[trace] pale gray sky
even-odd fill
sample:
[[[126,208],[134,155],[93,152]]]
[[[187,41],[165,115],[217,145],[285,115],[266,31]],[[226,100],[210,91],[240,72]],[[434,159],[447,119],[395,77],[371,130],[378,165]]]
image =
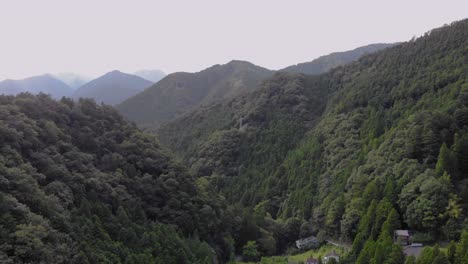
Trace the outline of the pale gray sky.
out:
[[[121,0],[0,0],[0,78],[20,78],[50,72],[75,72],[90,76],[96,76],[114,69],[130,72],[140,69],[160,69],[168,73],[176,71],[198,71],[214,64],[222,64],[234,59],[246,60],[271,69],[277,69],[300,62],[309,61],[321,55],[350,49],[371,43],[404,41],[447,23],[468,17],[468,0],[397,0],[389,1],[367,0],[318,1],[296,0],[281,1],[273,0],[169,0],[163,1]]]

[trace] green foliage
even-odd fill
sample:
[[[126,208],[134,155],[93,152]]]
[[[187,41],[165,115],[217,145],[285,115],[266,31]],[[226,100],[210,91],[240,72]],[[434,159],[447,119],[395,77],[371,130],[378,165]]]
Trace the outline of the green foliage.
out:
[[[246,245],[244,245],[242,253],[243,259],[247,261],[255,261],[257,260],[259,256],[259,252],[257,250],[257,246],[255,241],[248,241]]]
[[[16,263],[210,263],[217,254],[222,259],[229,258],[231,253],[220,241],[225,237],[230,237],[229,228],[222,219],[228,215],[225,205],[214,195],[199,189],[186,169],[174,161],[158,144],[154,137],[139,131],[135,126],[128,123],[110,107],[97,105],[89,100],[72,101],[67,98],[57,102],[44,95],[35,96],[23,94],[16,96],[0,96],[0,245],[2,252],[0,258],[9,259]],[[198,234],[195,239],[186,238]]]
[[[406,258],[405,264],[416,264],[416,258],[414,256],[410,256]]]

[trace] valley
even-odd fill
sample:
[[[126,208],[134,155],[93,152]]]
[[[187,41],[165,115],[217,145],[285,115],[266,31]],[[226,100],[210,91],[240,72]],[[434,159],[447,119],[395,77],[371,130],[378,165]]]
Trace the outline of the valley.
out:
[[[180,264],[296,263],[301,264],[337,263],[376,264],[466,264],[468,258],[468,18],[450,23],[403,42],[371,44],[346,51],[333,53],[277,70],[268,69],[243,60],[232,60],[224,64],[216,64],[200,71],[164,73],[159,70],[139,70],[131,74],[113,70],[93,79],[77,73],[48,74],[17,80],[3,80],[0,86],[0,263],[11,264],[59,263]]]

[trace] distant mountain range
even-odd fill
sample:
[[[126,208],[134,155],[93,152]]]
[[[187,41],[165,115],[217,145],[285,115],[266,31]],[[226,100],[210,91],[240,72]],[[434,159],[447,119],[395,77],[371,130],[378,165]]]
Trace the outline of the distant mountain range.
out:
[[[37,94],[41,92],[51,95],[54,98],[60,98],[64,96],[71,96],[74,90],[68,85],[49,74],[44,75],[36,76],[23,79],[19,80],[12,80],[8,79],[0,82],[0,94],[11,95],[15,95],[24,92],[28,92],[33,94]]]
[[[135,75],[150,81],[155,83],[157,82],[166,76],[167,75],[163,72],[159,70],[141,70],[133,73]]]
[[[143,70],[135,73],[135,75],[125,73],[118,71],[113,71],[103,75],[93,80],[88,77],[73,73],[45,74],[43,75],[30,77],[18,80],[12,80],[8,79],[0,82],[0,94],[11,95],[15,95],[24,92],[28,92],[34,94],[43,93],[51,95],[53,98],[58,99],[64,96],[77,99],[82,97],[95,99],[99,103],[103,102],[107,104],[113,105],[117,104],[130,97],[135,95],[165,76],[163,72],[158,70]]]
[[[95,99],[97,103],[102,103],[113,105],[117,104],[130,97],[137,94],[154,83],[138,76],[137,76],[117,71],[112,71],[85,84],[76,90],[72,97],[76,99],[81,98],[91,98]]]
[[[121,113],[129,119],[144,127],[156,127],[192,109],[197,106],[212,103],[220,99],[230,98],[255,89],[262,80],[273,75],[274,71],[269,70],[244,61],[232,61],[223,65],[215,65],[202,71],[195,73],[191,73],[181,72],[170,74],[154,85],[143,92],[135,96],[130,98],[117,106]]]
[[[360,47],[352,50],[341,52],[337,52],[322,56],[309,62],[301,63],[287,67],[279,71],[296,73],[313,74],[321,74],[326,72],[333,68],[347,64],[357,60],[364,55],[376,52],[377,51],[396,45],[398,43],[387,44],[389,43],[379,43]]]
[[[0,93],[7,94],[17,94],[23,92],[29,92],[35,94],[43,92],[57,98],[64,96],[70,96],[76,99],[83,97],[95,99],[97,103],[101,102],[112,105],[118,105],[117,107],[124,116],[143,127],[150,127],[154,128],[183,114],[201,105],[208,105],[219,100],[231,98],[241,94],[255,90],[260,82],[273,75],[275,71],[269,70],[244,61],[232,61],[223,65],[215,65],[202,71],[195,73],[178,72],[166,76],[161,70],[141,70],[131,74],[124,73],[117,71],[110,72],[93,80],[74,73],[49,74],[27,78],[22,80],[7,80],[0,82]],[[357,60],[364,55],[395,45],[396,44],[372,44],[348,51],[332,53],[318,58],[310,62],[302,63],[284,68],[279,71],[286,72],[309,74],[321,74],[333,68],[347,64]],[[142,91],[149,87],[146,91]]]

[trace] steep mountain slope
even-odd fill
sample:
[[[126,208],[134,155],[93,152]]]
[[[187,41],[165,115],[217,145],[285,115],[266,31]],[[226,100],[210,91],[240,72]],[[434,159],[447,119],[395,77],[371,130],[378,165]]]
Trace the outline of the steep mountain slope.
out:
[[[55,78],[65,83],[73,89],[75,90],[91,80],[91,78],[83,76],[73,73],[59,73],[54,75]]]
[[[336,67],[345,65],[357,60],[361,57],[367,54],[370,54],[375,52],[396,45],[394,44],[376,43],[378,44],[372,44],[354,49],[349,51],[339,52],[332,53],[328,55],[322,56],[310,62],[301,63],[287,67],[279,71],[298,73],[311,74],[321,74],[326,72]]]
[[[11,95],[15,95],[24,92],[28,92],[33,94],[37,94],[41,92],[50,95],[55,98],[60,98],[64,96],[70,96],[73,92],[72,88],[63,82],[57,79],[50,75],[46,74],[46,75],[35,76],[19,80],[5,80],[0,82],[0,94]]]
[[[281,205],[280,216],[287,217],[298,214],[307,218],[329,235],[354,241],[351,258],[357,259],[357,263],[365,263],[369,255],[377,254],[377,248],[387,248],[394,229],[402,227],[412,230],[416,235],[413,241],[426,243],[440,239],[457,239],[466,219],[468,176],[466,167],[468,139],[467,123],[468,67],[468,19],[429,32],[423,37],[363,58],[360,63],[345,68],[341,78],[342,86],[329,102],[322,120],[300,147],[290,154],[272,179],[272,187],[264,186],[265,190],[274,189],[276,194],[288,199]],[[275,184],[285,176],[287,180],[279,186]]]
[[[256,220],[251,221],[265,231],[253,239],[263,245],[277,232],[267,219],[271,216],[296,223],[297,236],[311,234],[354,242],[352,251],[348,258],[351,263],[370,263],[374,255],[384,259],[402,255],[401,248],[392,245],[393,230],[402,227],[416,231],[415,242],[428,242],[440,239],[457,239],[464,224],[468,205],[468,63],[468,19],[429,32],[422,37],[361,58],[356,62],[318,76],[285,75],[280,74],[266,81],[263,88],[251,94],[204,108],[175,120],[159,129],[161,141],[176,152],[200,176],[209,180],[212,187],[221,191],[231,203],[241,202],[244,206],[255,208]],[[242,121],[245,128],[239,126],[241,116],[247,119]]]
[[[258,84],[262,80],[272,75],[272,71],[259,67],[247,62],[239,61],[232,61],[224,65],[216,65],[197,73],[186,73],[182,72],[169,75],[150,88],[118,105],[117,108],[125,117],[143,127],[156,127],[165,122],[169,121],[193,108],[204,104],[208,104],[221,99],[228,98],[253,90]]]
[[[159,146],[154,137],[139,131],[135,126],[128,123],[111,107],[97,105],[91,100],[80,99],[78,103],[66,98],[56,102],[46,95],[35,96],[23,94],[16,96],[0,96],[0,245],[0,263],[210,263],[217,253],[220,259],[230,256],[228,240],[231,239],[223,218],[229,218],[220,198],[198,186],[184,167],[177,163]]]
[[[159,70],[140,70],[133,73],[133,74],[140,77],[150,81],[154,83],[156,83],[160,80],[166,76],[167,75],[163,72]]]
[[[106,104],[115,105],[140,92],[152,85],[152,82],[149,81],[137,76],[117,71],[112,71],[85,84],[76,90],[73,95],[74,98],[94,98],[98,104],[102,102]]]
[[[197,109],[161,127],[158,132],[161,142],[168,145],[195,169],[195,173],[201,176],[216,174],[228,176],[237,176],[240,170],[252,162],[266,170],[273,169],[272,163],[281,161],[288,150],[292,148],[303,135],[306,130],[310,129],[323,110],[329,91],[320,87],[321,78],[308,76],[300,74],[278,73],[271,78],[264,81],[256,91],[228,100]],[[265,149],[274,145],[279,151],[269,151]],[[263,167],[262,163],[269,166]]]

